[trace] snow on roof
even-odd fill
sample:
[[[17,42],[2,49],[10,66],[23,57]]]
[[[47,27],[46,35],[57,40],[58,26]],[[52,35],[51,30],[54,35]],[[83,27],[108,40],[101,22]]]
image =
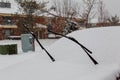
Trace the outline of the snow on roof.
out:
[[[11,8],[1,8],[0,6],[0,13],[3,13],[14,14],[16,13],[18,9],[17,6],[18,6],[16,2],[13,0],[0,0],[1,3],[1,1],[6,2],[7,1],[11,3]]]
[[[10,2],[11,3],[11,8],[2,8],[0,7],[0,13],[14,14],[19,12],[19,9],[18,9],[18,4],[15,2],[15,0],[0,0],[1,3],[3,1],[3,2]],[[50,5],[47,5],[47,6],[50,6]],[[44,2],[45,0],[43,0]],[[39,1],[39,0],[38,0]],[[46,0],[47,1],[47,0]]]
[[[47,26],[45,25],[40,24],[36,23],[36,27],[43,28],[47,28]]]
[[[0,0],[1,3],[1,1],[6,2],[6,1],[11,3],[11,8],[1,8],[0,6],[0,13],[8,14],[12,14],[21,13],[18,8],[18,4],[14,1],[16,0]],[[41,16],[47,16],[51,17],[53,15],[47,14],[49,13],[46,13],[38,15]],[[49,2],[50,3],[46,5],[47,7],[45,8],[51,7],[51,3]],[[54,14],[57,14],[55,12],[51,10],[50,12]],[[44,1],[48,2],[48,0],[42,0],[40,1]],[[40,0],[38,0],[38,1],[39,1]]]

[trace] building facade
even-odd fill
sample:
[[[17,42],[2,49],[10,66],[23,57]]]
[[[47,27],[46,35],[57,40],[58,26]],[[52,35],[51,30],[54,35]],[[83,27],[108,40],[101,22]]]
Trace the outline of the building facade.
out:
[[[20,36],[22,34],[21,29],[22,27],[16,24],[16,20],[17,20],[15,16],[14,15],[18,12],[18,8],[16,7],[18,7],[14,0],[0,0],[0,40],[4,39],[8,39],[11,35],[12,37],[15,36],[13,37]],[[39,39],[40,38],[47,38],[46,27],[44,27],[42,26],[46,24],[46,18],[43,16],[39,16],[38,18],[34,18],[36,19],[36,23],[41,24],[43,25],[36,26],[38,27],[34,30],[37,30],[35,32]]]
[[[21,36],[19,35],[23,34],[21,30],[22,29],[24,28],[19,25],[17,23],[16,25],[17,19],[14,15],[18,12],[18,7],[17,3],[13,0],[0,0],[0,40],[5,39],[7,39],[12,36],[12,37]],[[65,28],[66,20],[68,18],[58,17],[51,17],[47,15],[47,17],[43,15],[41,16],[37,16],[39,17],[35,18],[36,23],[35,21],[36,25],[37,24],[34,29],[34,31],[38,38],[42,38],[43,39],[48,38],[50,33],[48,31],[47,33],[47,28],[49,27],[45,26],[49,24],[48,23],[52,26],[52,28],[51,26],[52,31],[60,33],[62,33],[63,29]],[[79,22],[78,20],[76,21],[76,19],[74,19],[74,21],[78,22]],[[22,17],[22,16],[26,16],[24,15],[22,15],[18,14]],[[56,35],[55,36],[56,38]]]

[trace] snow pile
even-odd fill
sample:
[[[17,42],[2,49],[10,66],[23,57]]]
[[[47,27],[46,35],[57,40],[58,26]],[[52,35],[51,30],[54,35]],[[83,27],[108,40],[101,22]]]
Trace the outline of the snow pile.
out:
[[[48,51],[56,60],[55,62],[52,62],[45,52],[40,48],[39,48],[37,43],[35,43],[36,47],[36,51],[35,52],[31,52],[25,53],[23,54],[20,48],[20,42],[16,42],[18,45],[19,53],[20,54],[11,56],[5,55],[7,56],[0,55],[0,66],[1,64],[0,71],[0,76],[1,80],[115,80],[119,73],[120,73],[120,68],[119,70],[120,64],[119,66],[120,60],[120,56],[119,52],[120,45],[119,43],[120,39],[119,34],[120,34],[119,30],[120,28],[118,27],[107,27],[103,28],[96,28],[84,30],[76,31],[66,36],[71,36],[75,38],[82,44],[86,47],[93,52],[91,55],[99,64],[98,65],[94,65],[93,63],[83,50],[82,50],[80,46],[73,42],[65,38],[62,38],[60,39],[50,46],[45,46],[45,47]],[[47,42],[46,40],[45,45]],[[7,42],[10,43],[10,41]]]

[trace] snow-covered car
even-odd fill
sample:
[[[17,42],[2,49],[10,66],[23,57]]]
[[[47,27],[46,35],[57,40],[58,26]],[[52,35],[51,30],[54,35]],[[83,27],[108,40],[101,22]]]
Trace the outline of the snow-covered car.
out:
[[[120,27],[116,27],[112,26],[114,27],[94,28],[88,29],[75,31],[65,36],[70,36],[75,38],[76,40],[87,48],[92,51],[92,54],[90,54],[98,63],[99,64],[95,65],[90,58],[86,53],[79,45],[72,41],[68,39],[63,37],[56,41],[51,45],[49,46],[45,46],[46,50],[54,57],[56,61],[52,62],[48,56],[46,55],[45,51],[41,49],[37,43],[35,43],[36,49],[36,51],[34,52],[23,53],[21,50],[18,50],[19,55],[10,55],[12,56],[4,55],[0,55],[0,79],[3,80],[115,80],[119,80],[120,66],[120,48],[120,43],[119,45],[120,38],[119,33],[120,35]],[[0,41],[0,44],[4,42],[11,43],[15,43],[14,42],[10,40],[8,41]],[[19,42],[18,40],[18,49],[20,49],[20,40]],[[49,43],[45,40],[45,44]]]

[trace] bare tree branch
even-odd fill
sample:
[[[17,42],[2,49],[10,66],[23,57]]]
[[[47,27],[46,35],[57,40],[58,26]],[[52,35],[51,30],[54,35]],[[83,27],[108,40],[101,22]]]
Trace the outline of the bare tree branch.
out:
[[[86,28],[88,25],[89,19],[92,19],[90,18],[95,16],[95,11],[92,10],[96,7],[94,7],[96,3],[96,0],[83,0],[84,5],[84,9],[82,10],[84,10],[82,14],[81,15],[82,18],[86,20]]]

